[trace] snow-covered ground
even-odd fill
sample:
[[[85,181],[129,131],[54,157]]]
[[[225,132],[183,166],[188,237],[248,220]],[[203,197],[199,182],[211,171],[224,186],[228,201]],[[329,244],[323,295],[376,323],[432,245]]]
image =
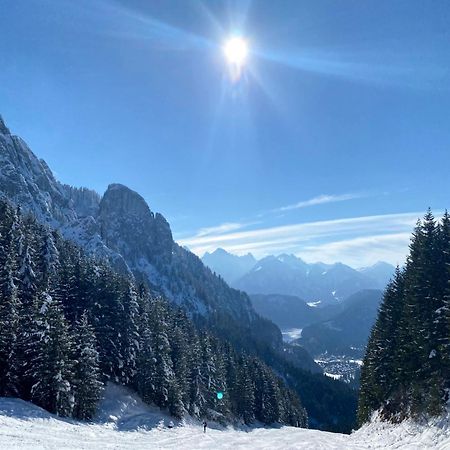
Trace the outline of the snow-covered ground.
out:
[[[314,360],[323,370],[326,376],[343,381],[347,383],[354,383],[357,373],[359,372],[362,365],[362,360],[357,359],[353,359],[353,357],[345,356],[323,354],[315,358]]]
[[[450,432],[448,428],[448,417],[432,423],[419,425],[409,422],[396,426],[388,425],[376,421],[351,435],[336,434],[312,430],[299,429],[290,427],[241,429],[223,428],[212,425],[204,435],[201,425],[193,420],[175,423],[173,428],[168,428],[171,418],[161,413],[158,409],[149,407],[128,391],[116,386],[110,386],[102,403],[95,423],[89,424],[58,418],[35,406],[21,400],[0,398],[0,449],[7,449],[165,449],[244,449],[336,449],[340,450],[363,449],[450,449]]]

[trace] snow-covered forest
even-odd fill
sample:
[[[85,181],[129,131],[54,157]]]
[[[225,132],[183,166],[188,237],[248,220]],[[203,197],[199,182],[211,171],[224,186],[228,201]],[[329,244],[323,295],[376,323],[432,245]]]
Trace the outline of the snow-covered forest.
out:
[[[257,420],[268,424],[276,422],[305,427],[308,418],[296,394],[287,388],[271,369],[256,357],[236,353],[230,345],[196,329],[183,311],[170,306],[164,299],[151,298],[143,285],[136,285],[132,279],[119,275],[105,263],[88,257],[76,246],[62,239],[59,234],[40,224],[30,215],[25,215],[2,199],[0,205],[0,296],[0,395],[21,397],[61,416],[89,419],[94,415],[104,382],[111,380],[134,388],[145,401],[167,410],[177,418],[187,413],[194,417],[214,418],[219,421],[241,420],[247,424]]]
[[[367,347],[361,378],[361,386],[359,402],[359,420],[361,424],[369,419],[373,411],[379,410],[382,417],[388,420],[399,422],[409,417],[421,417],[425,415],[438,416],[445,413],[449,398],[450,380],[450,216],[446,211],[441,221],[436,221],[431,211],[428,211],[423,220],[418,222],[412,237],[409,254],[405,267],[397,270],[395,276],[386,289],[383,301]]]

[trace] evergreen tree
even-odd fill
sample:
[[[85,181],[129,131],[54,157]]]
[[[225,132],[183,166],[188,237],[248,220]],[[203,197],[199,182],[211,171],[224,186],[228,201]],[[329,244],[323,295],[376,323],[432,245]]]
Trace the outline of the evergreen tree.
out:
[[[121,352],[121,338],[120,334],[123,308],[119,294],[120,292],[120,279],[106,264],[102,263],[95,268],[96,276],[94,284],[91,290],[93,301],[90,311],[97,341],[100,351],[100,362],[101,372],[111,381],[119,382],[122,376],[124,365],[124,358]]]
[[[206,400],[202,386],[203,381],[201,369],[202,363],[201,359],[202,355],[200,342],[198,337],[195,333],[190,336],[189,344],[190,350],[188,354],[188,373],[187,377],[189,389],[189,397],[188,410],[191,415],[199,417],[203,415],[207,409],[206,404]]]
[[[143,286],[136,287],[134,280],[117,273],[105,262],[88,257],[77,247],[29,216],[25,216],[0,199],[0,395],[17,395],[26,400],[30,400],[56,414],[84,419],[92,419],[102,388],[102,381],[115,381],[135,388],[145,401],[167,409],[175,416],[180,417],[188,410],[194,416],[226,421],[238,416],[248,424],[257,419],[270,423],[278,421],[295,425],[306,425],[306,417],[298,399],[269,369],[255,357],[250,358],[233,350],[230,344],[214,337],[179,309],[160,298],[153,299]],[[224,315],[222,322],[234,319]],[[225,395],[220,399],[216,396],[219,391]]]
[[[136,370],[137,370],[134,383],[137,391],[142,399],[148,403],[153,403],[155,398],[155,367],[156,361],[153,349],[154,340],[150,325],[149,298],[146,293],[141,293],[140,299],[139,342],[139,348],[137,356]]]
[[[394,278],[390,282],[385,291],[383,301],[380,307],[377,319],[371,333],[367,348],[361,375],[361,391],[358,415],[358,419],[362,423],[367,420],[370,412],[381,406],[383,399],[390,395],[393,388],[399,386],[403,381],[403,375],[397,364],[409,355],[402,353],[403,329],[400,324],[404,306],[403,302],[404,292],[404,273],[397,267]]]
[[[441,414],[447,398],[446,392],[449,385],[450,363],[449,351],[450,327],[450,299],[449,292],[450,270],[450,219],[447,212],[438,224],[429,209],[422,221],[417,224],[412,237],[409,253],[404,271],[397,270],[396,276],[386,290],[376,323],[372,331],[366,351],[362,372],[358,414],[360,424],[369,419],[372,411],[380,410],[383,418],[399,421],[408,416],[417,416],[424,413],[435,415]]]
[[[17,287],[17,293],[20,303],[19,317],[17,326],[16,345],[17,366],[21,368],[21,373],[18,381],[19,395],[26,400],[30,399],[33,381],[30,375],[30,366],[33,359],[32,353],[34,344],[33,337],[33,333],[38,306],[38,290],[34,259],[34,250],[31,246],[31,240],[29,234],[25,233],[23,222],[19,220],[15,235],[18,257],[18,267],[16,279]]]
[[[95,414],[100,397],[103,385],[101,381],[101,377],[99,365],[99,355],[96,346],[96,340],[93,327],[89,323],[87,313],[84,313],[76,324],[75,331],[73,358],[74,363],[73,372],[73,389],[75,400],[73,412],[74,417],[85,420],[91,419]]]
[[[159,406],[164,408],[168,406],[169,402],[169,391],[172,389],[175,382],[175,375],[173,371],[173,366],[170,354],[170,346],[168,334],[168,326],[166,310],[163,302],[156,300],[153,305],[152,312],[153,345],[155,360],[155,403]]]
[[[189,330],[186,317],[181,311],[175,311],[173,319],[170,325],[170,337],[171,359],[173,363],[173,368],[176,379],[177,390],[179,393],[179,397],[172,395],[171,404],[174,404],[173,408],[179,410],[187,408],[189,403],[188,366],[188,358],[189,350],[188,346],[189,340]]]
[[[440,303],[433,313],[434,335],[436,340],[437,352],[436,364],[439,375],[443,380],[448,380],[443,387],[446,389],[450,387],[450,214],[445,210],[439,229],[438,252],[438,262],[437,289]]]
[[[36,317],[32,333],[33,340],[32,355],[32,366],[27,370],[34,383],[31,390],[31,398],[35,403],[53,413],[64,416],[71,415],[74,405],[74,400],[72,388],[73,381],[73,362],[70,357],[72,353],[72,342],[68,327],[64,317],[62,305],[47,293],[43,293],[40,297],[40,309]]]
[[[133,284],[130,280],[124,280],[122,284],[121,301],[122,309],[121,318],[119,323],[120,349],[120,353],[123,360],[120,375],[122,383],[127,384],[131,383],[136,373],[136,360],[139,347],[138,312],[139,310],[137,292]]]
[[[17,340],[19,329],[19,317],[21,306],[16,287],[15,276],[17,270],[16,263],[14,241],[14,230],[17,218],[14,210],[4,203],[1,212],[3,219],[0,223],[0,395],[18,395],[18,375],[19,369],[17,355]]]
[[[247,356],[242,356],[239,361],[239,363],[236,380],[236,394],[238,399],[236,412],[246,424],[250,424],[254,422],[255,418],[254,410],[255,408],[255,400],[254,383],[251,377],[249,369],[249,360]]]

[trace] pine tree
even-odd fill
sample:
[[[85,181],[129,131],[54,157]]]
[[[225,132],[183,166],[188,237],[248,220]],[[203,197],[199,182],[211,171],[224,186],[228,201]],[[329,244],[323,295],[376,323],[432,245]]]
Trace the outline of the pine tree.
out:
[[[16,280],[17,292],[20,306],[16,340],[16,351],[17,365],[21,370],[20,377],[18,381],[19,394],[21,398],[28,400],[30,399],[33,381],[30,377],[30,365],[32,358],[34,320],[38,306],[38,292],[37,279],[35,269],[34,250],[31,245],[32,239],[25,229],[23,221],[22,222],[19,215],[17,225],[14,233],[17,252],[17,273]]]
[[[201,364],[200,369],[202,390],[201,394],[205,401],[202,410],[200,411],[201,415],[206,415],[208,410],[214,409],[215,404],[216,394],[219,389],[216,377],[216,359],[212,349],[212,344],[210,336],[204,332],[200,337],[201,355]]]
[[[168,335],[168,329],[167,316],[165,306],[162,301],[155,301],[153,307],[152,315],[153,345],[155,360],[155,403],[159,406],[163,408],[167,407],[169,402],[169,390],[174,389],[173,385],[175,381],[175,375],[173,371],[173,366],[170,354],[170,345]]]
[[[139,296],[139,347],[136,364],[136,374],[134,382],[135,387],[141,398],[148,403],[154,403],[155,399],[155,367],[156,361],[153,349],[154,340],[150,325],[150,300],[147,292],[141,289]]]
[[[18,296],[15,278],[15,274],[17,270],[16,263],[13,231],[17,219],[14,210],[4,203],[1,211],[3,219],[0,223],[0,395],[18,395],[18,378],[17,339],[19,331],[19,317],[21,306]]]
[[[33,333],[32,364],[28,371],[34,383],[31,390],[32,401],[53,413],[64,416],[70,416],[73,410],[74,402],[72,387],[73,381],[73,362],[70,358],[73,344],[66,321],[64,317],[62,305],[47,293],[43,293],[40,297],[41,306],[36,318],[32,332]]]
[[[188,344],[189,340],[188,336],[190,331],[186,325],[187,321],[186,316],[180,311],[176,311],[170,325],[170,345],[171,351],[170,355],[173,363],[173,368],[176,379],[176,385],[179,395],[172,395],[172,399],[171,403],[174,403],[173,409],[181,410],[187,408],[189,403],[188,366],[188,357],[189,351]]]
[[[74,365],[73,370],[73,388],[75,403],[74,402],[73,416],[83,420],[88,420],[92,418],[96,411],[98,402],[100,398],[103,385],[99,367],[99,355],[96,346],[96,340],[93,328],[88,321],[87,313],[85,312],[77,323],[75,329],[73,356]]]
[[[398,421],[410,416],[417,416],[423,414],[439,415],[443,410],[446,399],[445,391],[449,386],[450,362],[449,352],[450,326],[450,237],[450,218],[447,212],[438,225],[432,213],[428,210],[422,222],[418,222],[413,234],[410,246],[410,251],[404,271],[397,270],[396,276],[386,290],[376,323],[372,331],[367,347],[362,371],[358,415],[360,424],[369,419],[371,412],[380,410],[384,418]]]
[[[254,409],[255,411],[255,399],[254,384],[249,371],[249,360],[247,356],[241,356],[237,373],[237,378],[236,380],[237,386],[235,391],[239,400],[237,404],[237,413],[239,417],[241,417],[245,424],[250,424],[254,422],[255,418]]]
[[[102,263],[96,266],[96,277],[93,285],[91,289],[91,293],[93,300],[90,311],[97,341],[100,351],[100,364],[101,372],[111,381],[119,382],[121,378],[124,367],[124,358],[121,352],[121,338],[120,334],[123,308],[119,294],[120,290],[120,279],[106,264]]]
[[[266,424],[271,424],[277,422],[280,417],[280,404],[281,400],[276,379],[272,375],[262,363],[255,359],[252,362],[252,372],[255,383],[255,396],[254,407],[256,419]]]
[[[215,379],[216,392],[213,398],[212,408],[220,414],[223,421],[231,415],[230,410],[230,405],[229,384],[227,379],[226,362],[227,355],[226,350],[219,342],[215,341],[214,351],[215,355],[215,364],[216,368]],[[222,399],[217,396],[218,392],[222,393]]]
[[[198,417],[202,416],[205,412],[207,408],[206,403],[206,399],[204,395],[201,367],[202,363],[201,359],[202,355],[200,342],[197,334],[194,333],[189,336],[189,344],[190,350],[187,357],[188,359],[188,368],[189,366],[187,377],[189,389],[189,395],[188,410],[191,415]]]
[[[148,328],[147,328],[141,332],[140,347],[137,362],[137,372],[135,380],[136,390],[144,401],[148,403],[154,403],[155,399],[155,393],[156,389],[155,382],[155,367],[156,361],[152,347],[153,342],[153,338]]]
[[[370,412],[379,408],[385,399],[389,397],[394,387],[398,388],[404,381],[402,373],[398,368],[398,361],[409,356],[402,353],[403,348],[401,344],[403,337],[401,320],[404,308],[404,275],[398,266],[394,277],[390,282],[385,291],[376,322],[372,330],[367,347],[361,377],[361,392],[358,413],[360,424],[366,421]]]
[[[436,223],[431,211],[427,211],[421,226],[414,237],[411,246],[411,252],[407,262],[407,270],[406,275],[408,279],[405,286],[407,316],[403,326],[408,329],[408,342],[403,342],[408,350],[409,361],[403,361],[411,369],[406,374],[410,384],[411,410],[413,414],[419,413],[424,403],[430,404],[428,397],[435,394],[434,390],[435,380],[431,382],[435,367],[435,360],[437,344],[433,326],[434,313],[439,307],[436,289],[436,276],[438,268],[437,233]],[[430,380],[432,385],[423,381]]]
[[[126,385],[131,383],[136,373],[136,361],[139,348],[138,313],[139,309],[137,293],[133,283],[129,280],[124,280],[122,289],[121,298],[122,309],[120,325],[120,353],[123,359],[123,366],[120,375],[122,383]]]
[[[43,227],[36,230],[36,238],[38,250],[37,253],[37,261],[36,268],[39,274],[39,283],[42,290],[49,289],[48,285],[52,276],[53,278],[58,270],[59,260],[59,253],[55,241],[56,233],[52,233],[49,229]]]
[[[445,389],[450,387],[450,214],[445,210],[439,229],[438,252],[439,261],[438,263],[439,271],[436,282],[440,303],[434,312],[433,316],[434,332],[436,341],[437,353],[436,363],[437,369],[440,373],[440,378],[446,381],[443,387]]]

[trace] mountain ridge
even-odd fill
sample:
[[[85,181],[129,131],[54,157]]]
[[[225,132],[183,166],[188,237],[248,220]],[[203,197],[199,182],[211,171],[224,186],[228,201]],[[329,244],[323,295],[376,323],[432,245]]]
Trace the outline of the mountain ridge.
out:
[[[247,323],[255,319],[256,315],[247,296],[229,287],[202,264],[198,258],[174,242],[169,224],[160,213],[153,213],[141,195],[121,184],[112,182],[102,196],[90,189],[73,187],[59,182],[45,162],[37,157],[21,138],[12,134],[0,117],[0,193],[23,209],[33,213],[39,221],[59,230],[63,236],[86,249],[89,253],[109,260],[115,268],[122,272],[132,273],[139,279],[147,280],[156,293],[164,295],[186,309],[189,313],[202,315],[221,311]]]
[[[251,295],[281,295],[298,297],[308,302],[315,302],[321,306],[343,300],[349,296],[363,289],[383,289],[396,269],[391,265],[384,262],[379,262],[369,267],[356,269],[340,262],[332,264],[320,263],[307,263],[297,256],[290,254],[282,254],[278,255],[269,255],[257,261],[249,271],[239,278],[231,282],[231,286],[244,291]],[[220,258],[214,257],[216,252],[204,254],[203,261],[221,275],[225,272],[230,273],[230,268],[222,269],[221,263],[224,259],[224,251],[227,255],[226,259],[227,263],[236,262],[238,257],[221,249]]]
[[[254,267],[257,261],[251,253],[241,256],[234,255],[221,248],[217,248],[214,252],[210,253],[206,252],[201,259],[202,259],[203,263],[224,278],[225,281],[230,285],[237,280]]]

